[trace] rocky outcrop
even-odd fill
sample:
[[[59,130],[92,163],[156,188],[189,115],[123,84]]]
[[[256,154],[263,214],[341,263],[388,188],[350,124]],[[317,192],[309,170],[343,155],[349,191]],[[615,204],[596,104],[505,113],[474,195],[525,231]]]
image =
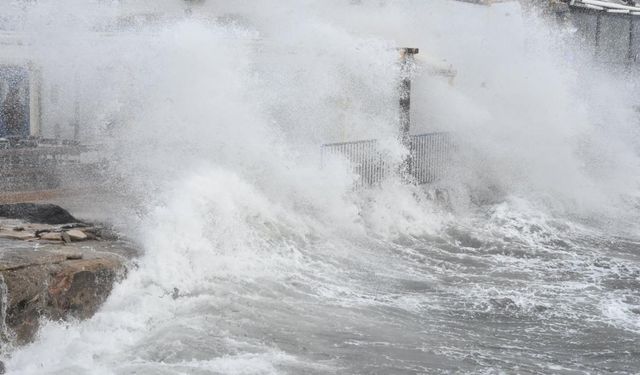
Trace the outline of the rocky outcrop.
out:
[[[135,254],[135,250],[124,242],[113,238],[106,240],[99,235],[105,231],[96,227],[80,224],[71,215],[65,216],[60,207],[49,205],[37,205],[44,210],[22,205],[23,210],[4,210],[0,207],[0,213],[23,212],[23,216],[16,214],[13,219],[0,218],[0,332],[3,340],[23,344],[33,340],[42,319],[62,320],[71,318],[84,319],[91,317],[109,295],[115,283],[125,276],[128,262]],[[47,218],[59,225],[28,222],[34,218]],[[59,223],[63,217],[72,218],[73,224]]]
[[[71,318],[85,319],[93,315],[108,296],[114,284],[124,276],[126,271],[126,259],[119,255],[111,253],[86,249],[60,249],[53,244],[48,248],[36,251],[26,249],[0,250],[1,301],[7,301],[3,307],[4,329],[5,338],[20,344],[28,343],[35,335],[41,317],[56,320]]]
[[[30,223],[55,224],[61,224],[74,223],[79,222],[70,213],[57,205],[36,203],[17,203],[13,204],[0,204],[0,217],[15,219],[19,219]]]

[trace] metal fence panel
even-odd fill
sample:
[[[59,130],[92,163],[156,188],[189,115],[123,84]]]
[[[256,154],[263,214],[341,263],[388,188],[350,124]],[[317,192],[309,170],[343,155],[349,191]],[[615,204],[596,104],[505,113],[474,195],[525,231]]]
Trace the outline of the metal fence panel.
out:
[[[379,151],[377,140],[366,140],[362,141],[326,144],[322,146],[322,155],[323,161],[328,157],[338,155],[346,158],[352,167],[353,171],[359,178],[355,185],[360,186],[372,186],[380,183],[385,179],[388,174],[390,164],[382,151]]]
[[[443,178],[451,162],[451,154],[453,146],[451,140],[451,136],[447,133],[430,133],[426,134],[416,135],[411,137],[411,149],[412,163],[411,174],[416,183],[421,184],[433,183]]]
[[[453,147],[450,134],[442,133],[430,133],[410,136],[410,162],[409,173],[412,181],[417,184],[424,184],[433,183],[443,178],[451,161],[451,154]],[[332,155],[340,155],[348,160],[354,173],[358,176],[356,187],[379,185],[394,169],[388,157],[379,149],[377,140],[360,141],[326,144],[322,146],[322,157],[323,161]]]

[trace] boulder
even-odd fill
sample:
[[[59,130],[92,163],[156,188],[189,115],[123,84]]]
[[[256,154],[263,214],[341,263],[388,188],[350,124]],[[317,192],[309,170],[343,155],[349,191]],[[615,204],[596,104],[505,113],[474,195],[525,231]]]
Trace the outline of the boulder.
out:
[[[71,229],[73,230],[66,231],[71,241],[82,241],[87,240],[88,236],[82,231],[77,229]]]
[[[61,232],[61,236],[62,240],[66,243],[71,243],[71,238],[67,232]]]
[[[53,269],[52,279],[47,291],[47,314],[49,318],[57,320],[72,317],[80,319],[85,319],[92,316],[109,295],[114,283],[122,273],[122,260],[111,256],[91,259],[82,259],[63,262]]]
[[[53,204],[27,203],[18,203],[14,204],[0,204],[0,217],[15,219],[19,219],[28,222],[33,223],[52,224],[54,225],[78,222],[69,212],[58,206]]]
[[[115,283],[125,276],[128,260],[139,254],[130,243],[120,239],[102,228],[80,223],[66,211],[57,206],[49,205],[20,204],[16,205],[0,205],[0,345],[7,343],[21,345],[32,341],[42,320],[84,319],[92,316],[109,295]],[[35,220],[45,221],[50,224],[30,222]],[[42,239],[37,244],[30,241],[37,238]],[[110,234],[108,238],[103,237],[103,233]],[[81,244],[76,241],[86,241]],[[66,223],[66,225],[52,223]]]
[[[24,231],[6,230],[0,230],[0,238],[14,239],[21,240],[25,240],[35,238],[35,233],[33,232]]]
[[[72,318],[77,319],[85,319],[93,315],[109,295],[114,284],[124,276],[126,259],[118,255],[105,252],[93,252],[83,253],[83,249],[67,249],[71,246],[47,245],[52,247],[36,251],[23,250],[15,251],[0,251],[0,260],[4,260],[4,266],[0,268],[0,297],[0,301],[6,301],[5,325],[10,333],[10,339],[19,344],[29,343],[34,338],[42,318],[57,320]]]

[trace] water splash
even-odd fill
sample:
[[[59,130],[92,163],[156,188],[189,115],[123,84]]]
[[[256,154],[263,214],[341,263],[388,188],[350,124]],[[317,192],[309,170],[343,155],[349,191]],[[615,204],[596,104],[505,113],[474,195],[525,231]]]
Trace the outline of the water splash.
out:
[[[98,141],[108,162],[109,188],[125,197],[115,204],[128,214],[128,234],[141,239],[146,254],[97,315],[86,322],[47,322],[35,343],[11,353],[7,366],[16,373],[288,373],[517,370],[536,372],[560,368],[597,372],[607,364],[589,353],[607,353],[607,346],[624,350],[638,336],[631,310],[595,304],[603,296],[618,302],[623,297],[608,295],[602,284],[617,275],[627,282],[620,293],[632,294],[638,266],[636,251],[619,252],[625,245],[606,231],[633,233],[637,188],[636,115],[631,111],[634,87],[612,73],[599,71],[576,56],[567,61],[566,54],[574,49],[537,20],[526,19],[515,3],[483,7],[444,1],[352,2],[310,1],[206,2],[187,15],[175,2],[154,3],[154,7],[125,2],[102,2],[90,6],[70,1],[66,8],[47,0],[26,6],[22,22],[46,81],[62,96],[46,115],[46,121],[61,121],[74,112],[77,98],[87,141]],[[414,82],[415,131],[440,130],[456,132],[460,151],[456,174],[449,183],[450,207],[440,207],[423,189],[391,180],[377,190],[353,192],[347,167],[319,170],[319,145],[324,142],[375,137],[397,147],[396,46],[420,46],[422,70]],[[454,67],[459,73],[453,83],[428,74],[427,60]],[[622,371],[634,367],[634,358],[618,358],[613,365]],[[142,23],[135,20],[136,8],[156,14]],[[565,343],[554,358],[544,350]],[[573,333],[589,346],[588,350],[569,339]],[[622,272],[615,268],[625,261],[631,265]],[[602,346],[593,339],[611,337]]]

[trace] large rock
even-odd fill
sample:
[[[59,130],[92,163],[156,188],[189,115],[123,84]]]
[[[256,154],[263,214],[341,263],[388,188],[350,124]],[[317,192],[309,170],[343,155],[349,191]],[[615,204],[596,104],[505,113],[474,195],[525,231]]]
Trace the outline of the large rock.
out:
[[[88,239],[88,236],[82,231],[77,229],[73,229],[66,232],[68,235],[71,241],[83,241]]]
[[[53,241],[61,241],[63,240],[62,235],[60,232],[47,232],[40,235],[40,239],[44,240]]]
[[[109,295],[115,281],[119,279],[124,273],[122,260],[111,255],[107,256],[103,255],[99,258],[71,260],[61,263],[52,269],[53,273],[51,282],[48,288],[48,308],[47,315],[53,319],[63,319],[70,316],[80,319],[85,319],[91,317]]]
[[[59,206],[46,205],[19,204],[15,205],[0,205],[0,346],[9,341],[19,345],[32,341],[42,320],[81,319],[92,316],[109,295],[115,283],[125,275],[128,261],[137,255],[137,250],[104,228],[88,226],[79,222]],[[25,222],[39,220],[57,224],[48,224]],[[71,225],[58,225],[62,223]]]
[[[41,318],[56,320],[71,318],[85,319],[93,315],[108,296],[115,282],[124,277],[126,259],[113,253],[90,251],[79,249],[69,250],[68,246],[50,245],[50,247],[36,251],[30,250],[0,250],[0,300],[6,301],[4,323],[10,335],[9,339],[19,344],[27,343],[32,340],[37,331]]]
[[[27,231],[5,230],[0,229],[0,238],[14,239],[21,240],[26,240],[30,239],[35,238],[35,233],[33,232]]]
[[[19,219],[28,222],[33,223],[54,224],[52,225],[80,222],[69,213],[69,212],[58,206],[53,204],[27,203],[17,203],[15,204],[0,204],[0,217],[15,219]]]

